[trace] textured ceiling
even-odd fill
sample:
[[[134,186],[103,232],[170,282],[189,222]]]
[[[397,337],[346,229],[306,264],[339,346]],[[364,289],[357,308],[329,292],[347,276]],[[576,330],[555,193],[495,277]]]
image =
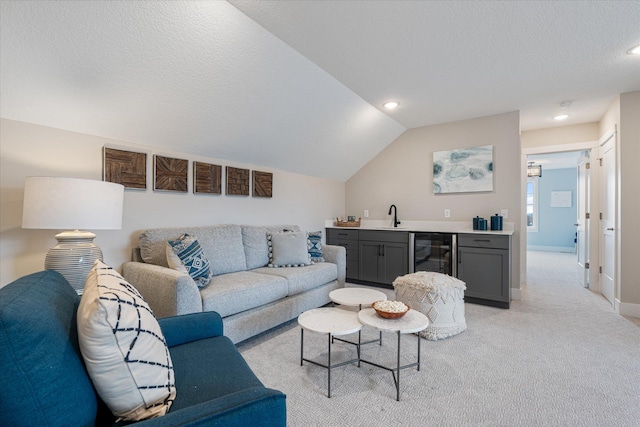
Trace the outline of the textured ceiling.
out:
[[[303,1],[269,2],[219,1],[63,1],[2,1],[0,13],[0,113],[2,117],[178,151],[345,181],[407,128],[520,110],[523,130],[556,126],[550,119],[564,99],[573,101],[566,124],[598,121],[616,94],[640,89],[640,58],[626,55],[626,50],[640,43],[640,2],[505,2]],[[381,104],[392,97],[402,103],[394,112],[381,112]]]
[[[640,1],[290,1],[280,2],[231,0],[232,4],[332,75],[371,104],[380,108],[390,98],[402,104],[389,115],[408,128],[520,110],[522,130],[545,128],[560,125],[552,119],[562,101],[571,100],[570,118],[561,125],[598,121],[617,94],[640,89],[640,56],[627,56],[626,51],[640,43]]]

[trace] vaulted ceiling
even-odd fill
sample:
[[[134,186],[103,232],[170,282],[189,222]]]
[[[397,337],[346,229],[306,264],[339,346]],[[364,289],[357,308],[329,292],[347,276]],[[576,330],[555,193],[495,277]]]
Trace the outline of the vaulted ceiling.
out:
[[[569,2],[505,1],[460,2],[440,1],[240,1],[36,1],[2,1],[0,14],[0,112],[2,117],[177,151],[274,168],[331,179],[346,180],[408,128],[520,110],[523,130],[557,126],[550,118],[560,111],[570,114],[564,124],[598,121],[616,94],[640,89],[640,56],[627,55],[627,50],[640,43],[640,1]],[[401,103],[397,109],[387,112],[381,105],[391,99]],[[562,101],[571,101],[569,107],[559,107]]]

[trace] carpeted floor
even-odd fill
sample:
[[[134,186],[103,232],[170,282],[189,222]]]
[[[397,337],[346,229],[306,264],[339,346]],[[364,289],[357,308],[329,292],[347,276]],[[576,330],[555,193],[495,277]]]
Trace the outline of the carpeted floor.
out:
[[[397,402],[391,373],[368,365],[348,365],[332,371],[332,398],[326,398],[327,370],[310,364],[300,365],[300,330],[295,321],[242,344],[238,347],[253,370],[266,386],[278,389],[287,394],[288,425],[293,426],[511,426],[640,426],[640,327],[615,313],[605,299],[581,287],[575,279],[572,254],[529,252],[528,258],[527,286],[522,289],[522,300],[513,302],[509,310],[466,304],[467,331],[457,336],[436,342],[422,340],[422,366],[420,371],[408,369],[401,372],[401,401]],[[396,341],[394,334],[383,334],[383,346],[370,345],[363,348],[363,357],[389,365],[395,363]],[[308,332],[305,336],[305,356],[326,363],[326,337]],[[403,364],[415,361],[416,337],[408,334],[402,340]],[[355,356],[354,346],[336,342],[332,351],[334,362]],[[366,330],[365,335],[373,337],[376,331]]]

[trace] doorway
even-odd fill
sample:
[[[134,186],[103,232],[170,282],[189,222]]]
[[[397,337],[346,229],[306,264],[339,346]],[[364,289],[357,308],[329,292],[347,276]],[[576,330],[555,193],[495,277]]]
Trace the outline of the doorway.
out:
[[[573,272],[571,280],[580,286],[599,292],[597,269],[592,271],[592,266],[598,266],[598,233],[590,225],[596,221],[590,221],[591,211],[597,212],[597,173],[590,165],[597,157],[597,143],[586,143],[536,149],[523,150],[527,169],[541,167],[541,177],[527,177],[526,191],[527,232],[525,256],[528,260],[531,252],[554,252],[558,254],[557,258],[568,264],[563,270],[566,274],[567,269]]]

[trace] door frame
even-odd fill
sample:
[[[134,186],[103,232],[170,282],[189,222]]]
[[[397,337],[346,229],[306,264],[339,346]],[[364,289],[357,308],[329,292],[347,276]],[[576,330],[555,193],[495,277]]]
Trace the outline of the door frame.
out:
[[[620,264],[619,259],[620,249],[620,238],[619,231],[620,218],[619,175],[620,151],[617,124],[613,128],[604,133],[598,142],[598,161],[600,162],[603,155],[602,151],[607,143],[612,140],[614,152],[614,211],[612,215],[613,221],[613,237],[614,241],[613,270],[613,298],[612,305],[616,313],[619,313],[620,299]],[[604,248],[603,239],[603,225],[599,220],[598,227],[598,235],[599,247],[598,256],[599,266],[602,266],[603,253],[600,248]],[[600,174],[598,180],[598,194],[602,193],[605,178],[601,172]],[[600,197],[598,200],[598,206],[599,212],[602,212],[603,205],[606,201]],[[602,295],[602,285],[599,290]],[[597,169],[602,172],[599,166]],[[601,281],[601,274],[599,278]]]
[[[600,265],[599,233],[594,233],[595,225],[596,213],[599,209],[599,181],[598,168],[591,167],[589,180],[590,182],[588,187],[589,195],[589,210],[591,223],[589,228],[593,231],[589,234],[589,261],[590,263],[589,274],[590,291],[601,293],[599,269]],[[548,154],[572,151],[590,151],[590,158],[592,162],[599,157],[599,152],[600,140],[535,147],[521,148],[521,184],[522,188],[526,189],[527,176],[527,156],[534,154]],[[527,234],[525,230],[521,235],[520,242],[521,266],[521,283],[526,283],[526,272]],[[526,224],[526,191],[521,198],[522,210],[522,214],[521,223]]]

